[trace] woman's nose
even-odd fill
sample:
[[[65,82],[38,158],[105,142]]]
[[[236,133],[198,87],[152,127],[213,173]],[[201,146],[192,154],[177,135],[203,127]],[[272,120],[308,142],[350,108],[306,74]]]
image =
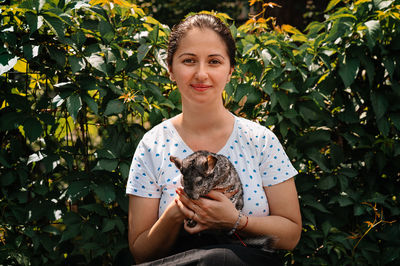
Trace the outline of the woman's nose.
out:
[[[205,64],[202,64],[200,63],[197,68],[196,71],[195,75],[198,80],[204,80],[208,78],[207,68]]]

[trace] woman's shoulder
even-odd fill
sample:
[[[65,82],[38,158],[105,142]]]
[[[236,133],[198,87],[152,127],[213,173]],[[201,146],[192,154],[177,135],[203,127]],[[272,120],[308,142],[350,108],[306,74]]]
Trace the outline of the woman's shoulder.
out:
[[[150,141],[153,142],[158,139],[162,138],[170,134],[171,130],[171,125],[170,120],[172,119],[167,119],[151,128],[150,130],[145,133],[141,141],[145,143]]]
[[[246,134],[259,134],[263,135],[272,133],[272,131],[268,128],[262,125],[255,121],[250,120],[245,118],[236,116],[238,130]]]

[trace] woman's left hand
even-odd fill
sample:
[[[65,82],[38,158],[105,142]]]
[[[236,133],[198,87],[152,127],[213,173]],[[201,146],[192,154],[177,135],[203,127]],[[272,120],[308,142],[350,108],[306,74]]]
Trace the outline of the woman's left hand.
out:
[[[211,191],[207,196],[207,198],[202,197],[197,200],[191,200],[185,193],[182,188],[178,188],[177,192],[179,196],[177,203],[181,210],[189,220],[191,219],[197,222],[196,226],[190,227],[185,223],[184,227],[186,231],[193,234],[209,229],[229,229],[233,227],[238,217],[238,211],[228,197],[231,196],[215,190]]]

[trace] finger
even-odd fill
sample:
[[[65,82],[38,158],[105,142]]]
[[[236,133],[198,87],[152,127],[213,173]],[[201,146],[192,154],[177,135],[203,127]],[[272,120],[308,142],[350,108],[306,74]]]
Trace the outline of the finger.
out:
[[[176,199],[176,202],[181,211],[184,215],[187,218],[192,219],[192,218],[195,214],[195,212],[189,208],[184,204],[182,202],[180,199]]]
[[[226,196],[226,195],[219,191],[215,190],[211,190],[206,196],[213,200],[219,201],[223,201]]]
[[[179,200],[188,208],[194,211],[195,212],[200,212],[202,211],[201,207],[199,207],[196,203],[199,201],[197,200],[192,200],[184,193],[183,193],[178,190],[177,189],[177,193],[179,197]]]
[[[239,189],[236,189],[230,192],[224,193],[225,196],[230,199],[232,197],[236,194],[238,193]]]
[[[193,227],[189,227],[187,223],[185,221],[184,226],[184,228],[188,233],[193,234],[198,233],[207,229],[209,228],[205,225],[199,222],[197,222],[197,224]],[[195,219],[197,216],[196,214],[196,216]]]

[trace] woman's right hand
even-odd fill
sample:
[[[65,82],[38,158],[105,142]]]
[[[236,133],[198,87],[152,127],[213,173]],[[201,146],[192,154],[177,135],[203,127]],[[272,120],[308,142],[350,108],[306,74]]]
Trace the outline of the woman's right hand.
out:
[[[177,192],[179,199],[177,203],[182,212],[188,219],[192,219],[197,222],[196,226],[190,228],[185,222],[185,230],[190,233],[197,233],[209,229],[227,229],[232,228],[236,221],[238,216],[238,211],[226,195],[218,191],[212,191],[206,196],[209,198],[201,198],[197,200],[192,200],[187,197],[182,188],[178,188]]]

